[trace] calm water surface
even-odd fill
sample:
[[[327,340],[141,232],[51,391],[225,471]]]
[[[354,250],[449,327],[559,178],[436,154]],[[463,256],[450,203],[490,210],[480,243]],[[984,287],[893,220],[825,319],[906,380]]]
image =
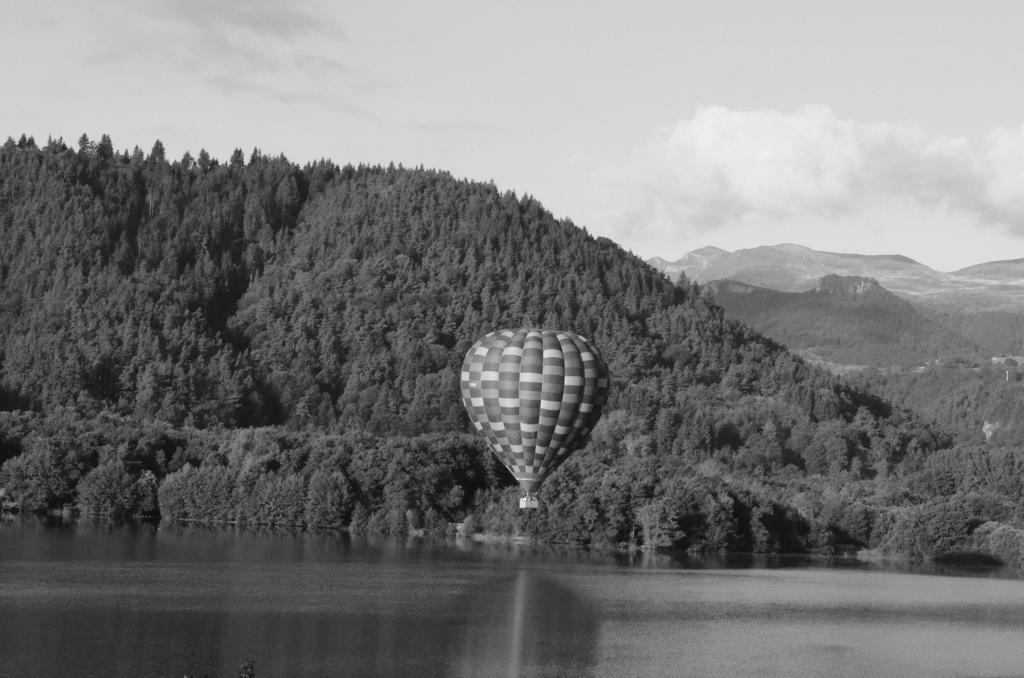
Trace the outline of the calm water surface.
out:
[[[580,553],[554,553],[530,548],[351,542],[341,537],[172,528],[44,528],[35,523],[0,522],[0,677],[59,676],[182,676],[186,673],[235,676],[243,660],[254,660],[258,676],[768,676],[805,677],[1024,676],[1024,581],[995,577],[921,575],[861,567],[695,567],[662,559],[637,565]]]

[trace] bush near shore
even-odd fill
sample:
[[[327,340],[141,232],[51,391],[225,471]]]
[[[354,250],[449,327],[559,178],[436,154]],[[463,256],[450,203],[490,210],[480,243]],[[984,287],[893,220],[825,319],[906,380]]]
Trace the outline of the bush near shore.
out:
[[[44,511],[73,506],[83,513],[211,524],[238,524],[391,535],[448,533],[456,522],[468,533],[527,537],[535,541],[617,549],[676,549],[696,552],[819,553],[866,549],[891,556],[925,560],[952,553],[985,552],[1012,566],[1024,565],[1024,531],[1019,526],[1020,484],[1004,473],[1022,461],[1023,453],[962,448],[932,455],[914,472],[882,479],[855,478],[851,473],[808,474],[790,466],[753,477],[717,458],[690,465],[644,452],[643,436],[615,412],[595,431],[591,448],[569,460],[542,488],[540,510],[519,511],[518,488],[474,434],[377,437],[366,434],[334,434],[271,428],[223,430],[187,429],[108,416],[85,422],[54,421],[37,414],[0,412],[2,430],[24,432],[21,451],[0,468],[0,486],[27,511]]]

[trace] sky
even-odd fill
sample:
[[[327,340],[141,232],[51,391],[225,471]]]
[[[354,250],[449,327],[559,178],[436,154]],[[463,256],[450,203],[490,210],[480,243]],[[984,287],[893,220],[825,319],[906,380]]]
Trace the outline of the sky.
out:
[[[159,138],[172,158],[204,149],[223,161],[237,148],[284,156],[300,164],[326,157],[339,164],[390,163],[434,168],[534,197],[555,214],[644,257],[675,259],[706,244],[729,250],[788,242],[828,251],[905,255],[947,272],[986,261],[1024,257],[1024,90],[1018,78],[1024,58],[1024,2],[995,0],[782,1],[457,1],[157,0],[0,0],[0,83],[0,137],[62,138],[73,145],[84,132],[94,140],[109,133],[116,149],[149,148]]]

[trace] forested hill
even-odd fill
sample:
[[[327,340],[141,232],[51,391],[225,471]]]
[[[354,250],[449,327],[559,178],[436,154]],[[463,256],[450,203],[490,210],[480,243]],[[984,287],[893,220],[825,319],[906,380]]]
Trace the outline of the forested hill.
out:
[[[8,142],[0,155],[2,316],[4,386],[10,400],[45,410],[64,405],[88,413],[103,410],[201,427],[279,424],[365,430],[379,434],[463,430],[466,426],[457,391],[457,369],[468,346],[486,331],[505,326],[534,325],[571,328],[601,345],[616,378],[610,410],[621,408],[644,418],[648,429],[659,428],[664,451],[703,444],[709,454],[726,444],[739,448],[774,408],[784,442],[792,424],[851,420],[862,405],[884,425],[891,422],[884,404],[844,387],[724,315],[690,286],[676,286],[607,239],[595,239],[570,223],[556,221],[537,201],[430,171],[374,167],[296,166],[281,158],[236,155],[224,166],[202,154],[169,163],[158,145],[149,155],[114,153],[107,138],[94,145],[82,140],[77,151],[52,143],[43,149]],[[771,406],[726,435],[718,412],[747,398],[770,398]]]
[[[547,506],[518,527],[549,539],[609,543],[646,540],[698,547],[810,548],[811,539],[762,535],[769,514],[777,525],[817,520],[823,504],[815,499],[798,511],[785,493],[828,483],[878,482],[922,470],[929,453],[951,442],[907,415],[807,364],[724,314],[696,286],[676,285],[610,241],[553,218],[537,201],[433,171],[314,163],[300,167],[282,158],[236,152],[225,165],[201,153],[170,161],[158,142],[150,152],[115,152],[109,137],[93,143],[83,136],[75,149],[51,140],[43,149],[25,137],[0,149],[0,340],[5,410],[37,413],[6,417],[7,461],[0,481],[19,488],[32,444],[23,417],[79,423],[113,417],[124,426],[160,426],[175,443],[147,464],[161,484],[161,511],[164,486],[217,466],[242,494],[256,492],[236,475],[252,468],[227,452],[236,430],[270,426],[307,455],[260,463],[263,476],[285,474],[312,493],[311,437],[364,435],[377,440],[469,432],[458,396],[458,366],[473,340],[497,327],[528,325],[573,329],[601,346],[614,377],[610,403],[589,447],[573,457],[543,488]],[[363,485],[348,487],[364,516],[388,510],[387,502],[457,520],[472,511],[501,528],[503,478],[476,474],[429,491],[374,494]],[[120,463],[110,451],[82,463],[77,473],[88,478],[91,463]],[[128,436],[122,454],[127,474],[135,473],[125,459],[142,444]],[[387,454],[366,443],[352,455]],[[849,538],[867,544],[869,526]],[[878,499],[869,515],[891,508]]]

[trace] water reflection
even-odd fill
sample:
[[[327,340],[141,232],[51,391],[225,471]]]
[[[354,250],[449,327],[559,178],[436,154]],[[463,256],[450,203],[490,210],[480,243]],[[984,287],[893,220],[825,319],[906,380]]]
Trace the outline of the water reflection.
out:
[[[443,543],[362,540],[283,532],[135,527],[108,529],[99,525],[58,528],[0,522],[0,677],[236,675],[243,660],[254,659],[259,678],[341,675],[376,676],[694,676],[898,676],[1011,675],[1020,671],[1019,655],[1024,619],[1024,588],[1012,580],[913,576],[864,562],[826,569],[819,560],[735,558],[695,561],[516,546],[453,548]]]
[[[254,659],[260,677],[340,675],[395,676],[502,675],[507,676],[592,675],[596,655],[598,616],[582,597],[536,570],[545,563],[510,558],[481,559],[478,552],[454,553],[440,545],[391,542],[353,544],[349,539],[225,530],[105,529],[96,525],[77,530],[24,525],[0,530],[0,678],[74,674],[80,676],[235,675],[242,660]]]
[[[535,571],[521,568],[514,574],[489,582],[479,594],[468,598],[464,604],[476,608],[478,621],[467,629],[452,661],[450,675],[472,677],[485,675],[518,678],[529,676],[592,676],[596,665],[599,635],[599,617],[591,605],[566,587]]]

